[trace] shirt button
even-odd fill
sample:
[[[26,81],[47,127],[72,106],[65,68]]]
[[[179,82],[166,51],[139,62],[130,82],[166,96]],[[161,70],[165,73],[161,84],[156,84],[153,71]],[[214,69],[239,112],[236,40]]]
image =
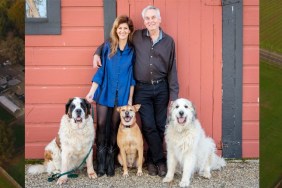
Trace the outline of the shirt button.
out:
[[[153,56],[150,56],[151,59]]]
[[[151,48],[152,50],[154,49],[152,48]]]
[[[149,65],[152,66],[152,64]]]

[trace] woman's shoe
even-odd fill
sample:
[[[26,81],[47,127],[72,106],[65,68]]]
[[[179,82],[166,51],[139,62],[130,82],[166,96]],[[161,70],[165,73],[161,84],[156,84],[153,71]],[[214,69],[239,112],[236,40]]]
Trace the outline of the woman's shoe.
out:
[[[104,175],[105,175],[106,171],[106,161],[107,147],[103,145],[99,145],[101,146],[97,146],[96,161],[97,159],[97,176],[100,177]]]
[[[112,146],[111,145],[108,149],[107,154],[107,161],[106,159],[107,168],[106,172],[107,176],[110,176],[111,177],[115,175],[115,157],[116,147]]]

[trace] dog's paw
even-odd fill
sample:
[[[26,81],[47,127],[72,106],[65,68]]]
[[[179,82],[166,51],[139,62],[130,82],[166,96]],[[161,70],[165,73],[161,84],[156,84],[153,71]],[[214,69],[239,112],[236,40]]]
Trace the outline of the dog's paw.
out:
[[[211,173],[208,171],[206,171],[202,173],[199,175],[205,178],[210,179],[211,177]]]
[[[97,174],[93,171],[94,172],[89,172],[88,175],[89,178],[92,179],[96,179],[97,178]]]
[[[181,180],[181,182],[179,184],[180,187],[188,187],[190,185],[190,181],[188,180]]]
[[[143,174],[143,172],[141,171],[137,171],[137,175],[136,173],[137,176],[142,176]]]
[[[129,176],[128,172],[124,172],[123,175],[124,178],[130,177]]]
[[[63,176],[59,178],[57,182],[58,185],[61,185],[67,182],[67,178],[68,180],[67,176]]]
[[[168,183],[172,181],[173,179],[173,177],[168,177],[167,175],[164,179],[163,177],[163,182],[166,183]]]

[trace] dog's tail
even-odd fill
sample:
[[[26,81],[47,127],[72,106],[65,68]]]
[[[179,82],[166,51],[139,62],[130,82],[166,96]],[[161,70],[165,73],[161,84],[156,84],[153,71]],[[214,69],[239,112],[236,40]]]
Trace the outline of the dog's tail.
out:
[[[28,168],[28,173],[31,174],[40,174],[46,172],[46,170],[45,166],[41,164],[36,164],[38,165],[33,165]]]
[[[214,159],[212,165],[212,170],[221,170],[221,167],[222,169],[225,165],[226,167],[226,160],[225,162],[224,158],[220,157],[215,154],[214,155]]]

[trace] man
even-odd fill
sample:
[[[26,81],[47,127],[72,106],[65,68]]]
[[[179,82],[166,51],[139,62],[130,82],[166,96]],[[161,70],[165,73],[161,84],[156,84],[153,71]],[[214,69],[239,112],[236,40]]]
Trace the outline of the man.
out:
[[[174,40],[170,36],[163,32],[160,27],[161,21],[160,10],[153,6],[148,6],[142,10],[142,15],[146,29],[134,31],[133,42],[136,53],[136,58],[134,66],[134,73],[136,84],[134,94],[134,104],[142,104],[139,112],[142,124],[142,131],[148,145],[147,158],[149,176],[159,175],[160,177],[164,177],[167,171],[165,157],[163,153],[163,142],[167,113],[167,106],[170,100],[171,102],[177,99],[179,88],[176,68],[175,45]],[[100,54],[101,46],[95,53],[93,61],[94,67],[101,66],[100,58],[96,54]]]

